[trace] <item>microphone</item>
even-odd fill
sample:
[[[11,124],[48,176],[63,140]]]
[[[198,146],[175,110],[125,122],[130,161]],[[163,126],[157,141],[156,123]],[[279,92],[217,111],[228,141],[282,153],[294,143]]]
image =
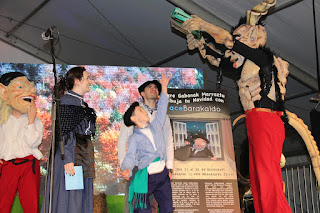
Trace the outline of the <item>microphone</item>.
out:
[[[41,34],[42,39],[44,40],[48,40],[53,39],[53,31],[55,27],[53,26],[49,28],[47,30]]]

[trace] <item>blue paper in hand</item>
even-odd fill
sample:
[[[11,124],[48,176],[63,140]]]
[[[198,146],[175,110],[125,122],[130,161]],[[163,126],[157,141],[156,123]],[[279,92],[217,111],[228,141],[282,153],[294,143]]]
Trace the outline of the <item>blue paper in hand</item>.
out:
[[[68,175],[70,174],[65,173],[65,184],[66,190],[79,190],[84,189],[83,180],[83,173],[82,166],[74,166],[75,170],[75,175],[73,176]]]

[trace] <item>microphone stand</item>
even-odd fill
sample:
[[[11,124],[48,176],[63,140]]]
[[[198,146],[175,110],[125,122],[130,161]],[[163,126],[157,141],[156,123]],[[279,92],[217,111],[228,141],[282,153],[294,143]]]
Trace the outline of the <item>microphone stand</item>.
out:
[[[51,213],[52,211],[53,194],[54,174],[54,167],[55,149],[55,145],[56,140],[59,141],[59,145],[61,153],[61,158],[63,161],[65,152],[64,151],[64,144],[62,140],[61,122],[60,111],[60,95],[59,91],[58,78],[56,70],[56,59],[54,49],[60,38],[58,37],[56,44],[54,44],[53,30],[57,27],[52,27],[47,30],[49,33],[48,38],[42,38],[45,40],[50,40],[51,49],[50,52],[52,56],[53,64],[54,83],[54,88],[51,117],[52,121],[52,132],[50,152],[49,157],[49,161],[47,165],[47,172],[48,170],[47,177],[45,183],[45,192],[43,208],[46,213],[47,190],[48,174],[50,173],[49,199],[49,207],[48,212]],[[56,128],[59,128],[58,134],[60,135],[56,136]],[[48,169],[50,164],[50,170]],[[59,32],[58,35],[59,36]]]

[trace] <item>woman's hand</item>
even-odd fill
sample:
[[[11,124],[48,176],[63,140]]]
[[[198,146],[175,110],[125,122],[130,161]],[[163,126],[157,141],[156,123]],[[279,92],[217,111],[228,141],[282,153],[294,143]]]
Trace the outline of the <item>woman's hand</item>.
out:
[[[71,176],[75,175],[74,163],[72,162],[64,165],[65,173],[71,175]]]

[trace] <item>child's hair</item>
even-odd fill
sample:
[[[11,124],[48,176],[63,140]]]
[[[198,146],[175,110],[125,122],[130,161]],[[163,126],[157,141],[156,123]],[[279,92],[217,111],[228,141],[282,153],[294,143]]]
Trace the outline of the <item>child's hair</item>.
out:
[[[73,67],[66,73],[65,77],[60,76],[59,87],[60,95],[62,96],[66,90],[70,90],[74,87],[74,83],[75,79],[77,79],[81,80],[83,76],[83,72],[87,70],[83,67]]]
[[[134,125],[136,124],[131,120],[132,113],[133,114],[136,107],[140,105],[139,104],[138,102],[133,102],[135,103],[132,103],[125,113],[123,117],[124,123],[127,127]]]

